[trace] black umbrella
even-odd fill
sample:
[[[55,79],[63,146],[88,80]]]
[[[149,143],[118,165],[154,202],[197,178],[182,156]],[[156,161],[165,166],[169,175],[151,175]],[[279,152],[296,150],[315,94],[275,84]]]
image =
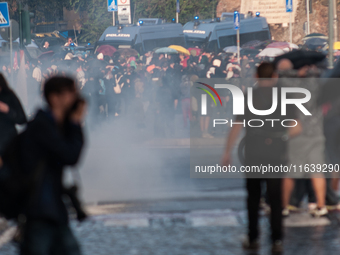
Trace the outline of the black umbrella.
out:
[[[60,52],[56,52],[53,56],[54,59],[65,59],[65,57],[68,52],[66,51],[58,51]]]
[[[305,42],[305,45],[313,45],[318,46],[322,45],[321,46],[326,44],[327,43],[327,39],[321,38],[309,38],[311,39],[307,39]]]
[[[37,58],[40,60],[51,60],[53,55],[55,54],[54,51],[46,51],[48,52],[44,52]]]
[[[246,43],[245,43],[240,47],[243,48],[248,48],[253,49],[261,44],[262,44],[262,42],[258,40],[254,40],[250,41]]]
[[[309,65],[314,65],[322,62],[325,58],[327,56],[322,53],[313,51],[299,50],[295,50],[279,56],[274,59],[274,63],[275,65],[282,59],[289,59],[293,64],[294,69],[299,69],[304,66]]]
[[[340,100],[340,62],[338,62],[333,69],[328,71],[326,75],[326,77],[324,85],[318,99],[318,103],[321,104],[337,100]]]
[[[306,38],[319,37],[326,37],[326,35],[319,33],[312,33],[310,34],[305,36],[304,38],[305,38],[308,39]]]

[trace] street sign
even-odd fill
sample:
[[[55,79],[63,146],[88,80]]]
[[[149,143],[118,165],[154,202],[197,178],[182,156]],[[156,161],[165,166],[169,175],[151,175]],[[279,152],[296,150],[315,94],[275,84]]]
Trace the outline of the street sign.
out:
[[[0,4],[0,27],[9,27],[10,25],[9,13],[8,8],[8,4],[7,2],[3,2],[1,3]]]
[[[117,0],[108,0],[108,11],[111,12],[117,11],[117,7],[118,3],[117,5]]]
[[[123,5],[130,5],[130,0],[117,0],[118,2],[118,6]]]
[[[119,24],[131,24],[131,12],[130,7],[129,5],[126,5],[122,6],[118,6],[118,18]]]
[[[304,21],[303,28],[305,35],[308,35],[308,22],[306,21],[305,23]]]
[[[14,41],[18,39],[19,37],[19,25],[17,21],[13,20],[11,20],[12,27],[4,27],[0,28],[0,34],[1,36],[4,40],[9,42],[10,40],[10,29],[12,29],[12,41]]]
[[[131,15],[130,0],[117,0],[118,4],[118,20],[120,24],[131,24]]]
[[[180,13],[180,4],[179,0],[177,0],[176,3],[176,12],[179,13]]]
[[[293,0],[286,0],[286,12],[293,12]]]
[[[240,28],[240,16],[239,12],[236,12],[235,10],[234,15],[234,29],[237,30]]]

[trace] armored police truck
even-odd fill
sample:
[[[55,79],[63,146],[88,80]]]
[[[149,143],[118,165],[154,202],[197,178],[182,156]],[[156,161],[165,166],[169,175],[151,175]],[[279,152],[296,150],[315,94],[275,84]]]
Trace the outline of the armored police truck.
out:
[[[194,21],[188,22],[183,26],[183,31],[185,35],[187,46],[188,47],[198,46],[207,50],[216,52],[228,46],[233,46],[237,45],[236,31],[234,28],[234,13],[222,13],[221,18],[218,18],[206,20],[199,20],[198,16],[194,17]],[[260,17],[260,13],[256,13],[255,18],[250,11],[246,17],[244,14],[240,14],[240,45],[253,40],[265,41],[271,38],[269,27],[265,17]]]
[[[166,23],[161,19],[148,19],[139,19],[136,25],[119,25],[108,27],[104,32],[96,44],[95,49],[101,45],[111,45],[118,49],[121,48],[133,48],[142,54],[146,52],[151,51],[159,47],[166,47],[172,45],[178,45],[185,46],[185,40],[181,24],[173,23]]]

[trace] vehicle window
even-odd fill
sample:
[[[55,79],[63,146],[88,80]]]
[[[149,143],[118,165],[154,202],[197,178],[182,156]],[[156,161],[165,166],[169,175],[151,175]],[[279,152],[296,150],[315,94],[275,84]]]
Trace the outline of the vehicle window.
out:
[[[202,47],[204,43],[204,41],[200,40],[198,41],[187,41],[187,48],[196,47],[196,46],[198,47]]]
[[[209,43],[207,47],[207,50],[216,52],[218,51],[218,47],[217,40],[216,40],[209,42]]]
[[[260,32],[256,32],[240,34],[240,43],[241,45],[245,43],[253,40],[257,40],[264,41],[270,39],[268,31],[258,31]],[[231,35],[227,36],[223,36],[219,37],[220,48],[223,48],[229,46],[235,46],[237,43],[236,39],[236,35]]]
[[[166,47],[172,45],[179,45],[184,46],[185,44],[184,38],[182,37],[173,37],[171,38],[153,39],[143,41],[145,51],[151,51],[159,47]]]
[[[223,48],[228,46],[232,46],[236,45],[236,35],[229,35],[227,36],[223,36],[219,37],[220,48]]]
[[[240,43],[241,45],[250,41],[255,40],[264,41],[270,39],[268,31],[260,31],[258,32],[248,33],[244,34],[240,34]]]
[[[264,41],[270,39],[269,32],[267,31],[262,31],[254,33],[255,35],[254,34],[254,39],[257,40]]]

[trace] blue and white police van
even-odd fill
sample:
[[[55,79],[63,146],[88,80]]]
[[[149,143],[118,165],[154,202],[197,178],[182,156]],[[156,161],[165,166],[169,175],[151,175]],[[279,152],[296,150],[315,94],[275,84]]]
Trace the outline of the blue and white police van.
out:
[[[172,45],[178,45],[185,46],[185,40],[182,25],[175,23],[164,23],[163,19],[151,18],[142,18],[144,19],[139,19],[136,25],[123,25],[119,24],[115,26],[108,27],[101,36],[95,45],[95,49],[102,45],[111,45],[118,49],[123,48],[133,48],[142,54],[160,47],[166,47]]]
[[[234,13],[222,13],[221,18],[210,19],[206,20],[199,20],[198,16],[194,17],[194,21],[187,22],[183,27],[183,32],[185,35],[187,47],[192,47],[197,46],[204,49],[217,52],[228,46],[237,46],[236,35],[236,31],[234,28]],[[263,41],[271,39],[270,30],[266,18],[260,17],[260,13],[257,12],[255,16],[250,12],[245,16],[244,14],[240,14],[240,45],[253,40],[258,40]]]

